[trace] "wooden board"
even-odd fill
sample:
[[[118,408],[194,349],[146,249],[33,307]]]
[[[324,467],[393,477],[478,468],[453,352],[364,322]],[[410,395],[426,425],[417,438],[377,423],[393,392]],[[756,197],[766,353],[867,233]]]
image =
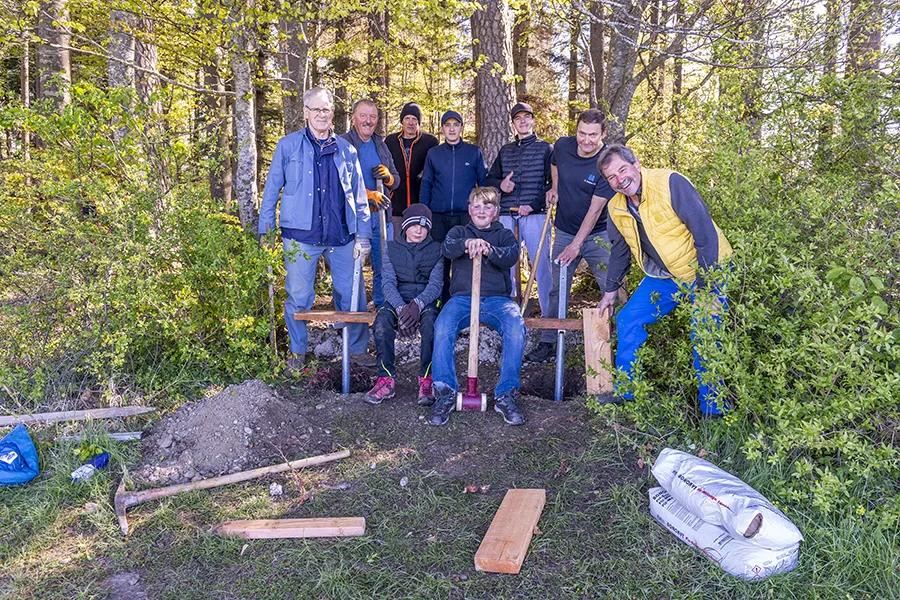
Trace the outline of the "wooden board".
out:
[[[476,570],[482,571],[515,574],[519,573],[527,552],[536,526],[546,501],[546,491],[542,489],[510,489],[506,494],[474,558]]]
[[[365,517],[350,517],[348,518],[315,518],[264,520],[237,520],[224,522],[216,527],[213,532],[222,535],[247,539],[305,538],[361,536],[365,534]]]
[[[586,381],[586,394],[607,394],[613,392],[613,375],[604,365],[604,361],[609,365],[614,366],[614,361],[611,344],[610,321],[608,315],[602,314],[598,308],[583,310]]]
[[[145,407],[122,407],[120,408],[110,408],[33,414],[29,415],[18,415],[0,416],[0,426],[35,423],[51,423],[67,421],[79,421],[91,418],[98,419],[128,417],[155,411],[155,408]]]
[[[374,323],[375,313],[314,310],[307,311],[299,311],[294,314],[294,320],[331,323],[365,323],[370,324]],[[581,319],[533,318],[525,318],[525,324],[527,329],[550,329],[555,330],[562,329],[570,331],[580,331],[583,327]]]

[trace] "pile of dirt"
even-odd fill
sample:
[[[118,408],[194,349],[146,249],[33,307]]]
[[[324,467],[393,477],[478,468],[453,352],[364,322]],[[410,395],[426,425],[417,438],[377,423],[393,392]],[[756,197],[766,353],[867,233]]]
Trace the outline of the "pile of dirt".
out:
[[[156,424],[143,443],[144,465],[134,474],[137,480],[157,484],[179,483],[272,464],[276,462],[329,451],[333,448],[330,431],[317,426],[309,414],[317,408],[284,400],[261,380],[251,380],[238,385],[233,385],[216,395],[182,407]]]

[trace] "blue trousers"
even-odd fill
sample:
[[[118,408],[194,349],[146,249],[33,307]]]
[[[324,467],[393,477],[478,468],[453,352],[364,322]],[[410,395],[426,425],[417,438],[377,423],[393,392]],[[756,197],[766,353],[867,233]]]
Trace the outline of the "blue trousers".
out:
[[[372,246],[370,258],[373,271],[373,279],[372,300],[377,308],[380,308],[384,302],[384,297],[382,289],[382,264],[380,234],[381,227],[379,218],[377,213],[371,213],[372,231]],[[387,241],[393,241],[393,227],[390,217],[386,218]]]
[[[288,239],[283,239],[286,272],[285,287],[287,298],[284,304],[284,316],[290,339],[290,352],[302,355],[306,353],[308,340],[307,326],[305,321],[298,321],[293,318],[295,312],[310,309],[315,299],[315,289],[316,267],[320,255],[324,257],[331,271],[335,308],[339,311],[350,311],[354,265],[353,251],[354,247],[353,241],[343,246],[329,247],[311,245]],[[368,340],[368,326],[364,324],[350,325],[350,351],[355,355],[366,351]],[[359,287],[358,311],[362,312],[366,311],[365,294],[365,286],[361,279]]]
[[[623,370],[632,381],[637,351],[648,338],[646,327],[657,322],[675,309],[678,304],[677,294],[680,288],[674,280],[645,277],[625,305],[616,315],[616,324],[618,336],[616,359],[617,368]],[[704,318],[695,309],[691,319],[694,369],[699,382],[699,403],[701,411],[705,414],[722,414],[727,408],[724,399],[719,399],[721,384],[711,384],[703,381],[703,375],[706,371],[705,361],[698,351],[697,332],[706,329],[712,329],[717,340],[721,325],[721,317],[715,314],[711,320]],[[724,294],[717,294],[724,310],[727,304]],[[692,285],[689,297],[693,303],[695,295]],[[629,392],[621,395],[627,400],[633,399]]]
[[[480,305],[480,323],[492,328],[502,336],[502,354],[499,380],[495,388],[495,395],[499,396],[520,386],[519,378],[525,343],[525,325],[517,304],[509,297],[492,296],[482,298]],[[432,366],[434,384],[439,388],[449,388],[455,393],[458,389],[454,350],[455,342],[460,331],[469,325],[471,310],[471,296],[453,296],[442,308],[436,320],[434,337],[435,341]]]

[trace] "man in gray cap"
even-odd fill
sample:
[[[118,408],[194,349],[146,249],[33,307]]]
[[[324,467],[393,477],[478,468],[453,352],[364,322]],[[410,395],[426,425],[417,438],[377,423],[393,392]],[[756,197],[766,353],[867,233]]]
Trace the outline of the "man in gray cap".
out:
[[[537,253],[546,213],[546,193],[551,187],[551,168],[550,159],[552,147],[549,143],[538,138],[534,132],[535,119],[530,105],[520,102],[513,107],[510,114],[516,134],[515,139],[501,148],[487,176],[486,185],[496,187],[501,191],[500,208],[500,223],[515,232],[514,219],[518,221],[519,243],[524,242],[532,265],[536,265],[536,279],[542,316],[547,317],[549,308],[549,297],[552,286],[549,261],[550,243],[546,240],[539,258]],[[517,282],[516,275],[512,273],[512,281]]]

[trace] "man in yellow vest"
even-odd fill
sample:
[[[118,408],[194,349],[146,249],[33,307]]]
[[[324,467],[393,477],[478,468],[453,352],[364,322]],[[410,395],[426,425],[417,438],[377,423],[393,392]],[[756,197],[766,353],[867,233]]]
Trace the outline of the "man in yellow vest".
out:
[[[700,328],[719,329],[721,311],[725,306],[725,296],[721,290],[709,289],[705,277],[733,252],[724,235],[713,222],[706,205],[695,188],[684,176],[671,170],[642,168],[634,153],[626,146],[612,145],[598,157],[598,168],[617,194],[609,201],[608,228],[611,250],[605,289],[599,308],[611,315],[618,290],[629,270],[634,256],[646,275],[616,318],[618,337],[616,365],[632,379],[636,352],[648,337],[646,327],[674,310],[678,303],[678,291],[685,291],[696,307],[700,298],[710,298],[705,304],[706,316],[698,307],[693,313],[691,338],[695,341]],[[705,380],[706,367],[694,341],[694,366],[699,382],[699,401],[701,412],[707,416],[720,416],[729,407],[719,384]],[[609,401],[630,400],[630,392]]]

